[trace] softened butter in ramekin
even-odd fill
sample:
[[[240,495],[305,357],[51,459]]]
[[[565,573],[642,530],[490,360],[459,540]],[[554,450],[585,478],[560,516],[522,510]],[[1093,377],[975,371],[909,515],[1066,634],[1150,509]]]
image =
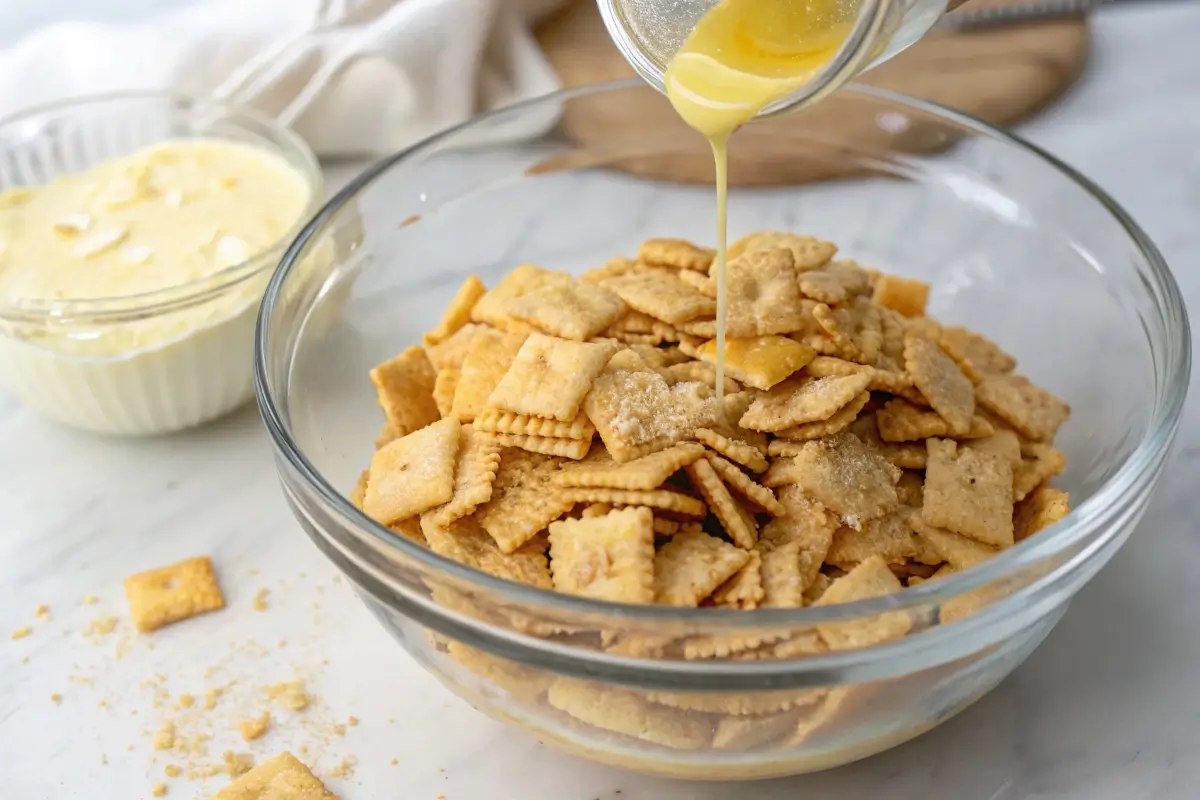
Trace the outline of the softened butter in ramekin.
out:
[[[250,397],[251,337],[255,309],[266,279],[259,274],[164,313],[154,310],[154,293],[209,283],[221,273],[250,261],[280,243],[309,207],[312,191],[304,175],[278,156],[257,146],[212,139],[165,141],[41,186],[16,188],[0,193],[0,304],[11,306],[100,300],[136,308],[140,297],[146,297],[146,312],[117,321],[32,324],[7,329],[0,339],[0,377],[19,398],[49,416],[79,427],[114,433],[156,433],[192,426],[230,410]]]

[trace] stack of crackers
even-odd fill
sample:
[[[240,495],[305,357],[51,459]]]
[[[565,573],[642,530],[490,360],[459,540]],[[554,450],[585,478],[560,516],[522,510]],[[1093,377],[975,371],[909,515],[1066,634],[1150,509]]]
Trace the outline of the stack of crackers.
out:
[[[1069,414],[1069,405],[1016,373],[1016,360],[993,342],[962,327],[944,326],[925,315],[929,286],[836,258],[836,246],[809,236],[764,231],[730,246],[724,385],[717,388],[716,285],[713,250],[675,239],[647,240],[634,259],[618,258],[579,277],[527,265],[516,268],[489,291],[476,277],[467,278],[436,329],[370,374],[387,421],[352,499],[366,514],[414,542],[494,576],[582,597],[619,603],[746,609],[830,605],[883,595],[972,567],[1067,514],[1067,494],[1047,484],[1066,464],[1052,439]],[[602,633],[596,647],[627,655],[673,658],[781,658],[870,646],[911,632],[910,616],[898,612],[864,623],[829,624],[788,636],[694,636],[683,640]],[[558,679],[545,693],[550,706],[609,730],[645,739],[646,708],[729,713],[740,742],[746,696],[715,698],[721,709],[695,709],[698,695],[658,693],[652,696]],[[515,691],[522,685],[508,665],[451,642],[455,658]],[[944,622],[981,604],[968,602],[943,610]],[[611,709],[636,704],[626,723],[612,720]]]

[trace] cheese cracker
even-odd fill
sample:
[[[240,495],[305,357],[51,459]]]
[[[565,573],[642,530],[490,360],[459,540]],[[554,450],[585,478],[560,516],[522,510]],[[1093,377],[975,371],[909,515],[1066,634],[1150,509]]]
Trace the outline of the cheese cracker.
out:
[[[252,768],[218,791],[210,800],[338,800],[337,796],[327,789],[322,782],[313,775],[310,769],[289,752],[282,752]]]
[[[483,329],[473,337],[462,362],[460,375],[452,406],[451,415],[462,422],[470,422],[487,408],[490,395],[507,372],[523,345],[526,337],[520,334],[510,334],[490,329]]]
[[[424,335],[423,341],[426,346],[434,345],[443,342],[469,322],[471,311],[480,298],[486,293],[487,289],[477,276],[471,274],[460,287],[444,312],[439,324]]]
[[[888,442],[920,441],[929,438],[949,437],[967,439],[976,439],[992,436],[996,430],[987,419],[979,415],[972,416],[967,429],[956,431],[950,423],[937,412],[921,408],[902,398],[892,398],[875,415],[880,437]]]
[[[751,550],[749,560],[741,569],[717,588],[712,595],[712,600],[717,606],[750,610],[759,606],[765,595],[762,582],[762,563],[760,550]]]
[[[872,618],[850,622],[818,624],[816,629],[830,649],[836,651],[868,647],[902,637],[911,630],[911,621],[906,611],[884,612]],[[825,606],[877,597],[901,591],[903,587],[881,557],[873,556],[858,565],[846,575],[834,581],[814,605]]]
[[[895,487],[901,471],[851,433],[845,432],[828,438],[805,443],[800,454],[793,458],[794,482],[813,498],[842,518],[845,524],[861,523],[883,515],[898,508],[899,502]]]
[[[777,431],[776,435],[782,439],[794,442],[811,440],[835,434],[850,426],[870,400],[870,393],[865,391],[850,400],[847,404],[832,414],[827,419],[804,423]],[[769,443],[775,445],[779,440]],[[779,453],[769,453],[775,456]],[[782,444],[789,444],[785,440]],[[789,455],[796,454],[792,451]]]
[[[473,427],[481,432],[550,438],[583,440],[590,442],[596,433],[594,425],[582,414],[577,414],[575,418],[567,422],[504,411],[494,408],[487,408],[474,419]]]
[[[988,374],[976,389],[976,396],[981,406],[1002,419],[1024,436],[1035,441],[1051,441],[1059,428],[1069,418],[1070,406],[1049,392],[1036,386],[1023,376],[1003,374]]]
[[[584,341],[598,334],[626,313],[627,307],[618,296],[602,286],[578,281],[568,276],[556,274],[536,282],[520,295],[506,300],[502,307],[509,316],[530,324],[546,333],[572,340]]]
[[[744,384],[765,391],[776,385],[801,369],[815,357],[816,351],[804,344],[783,336],[757,336],[745,338],[727,338],[725,344],[725,367],[727,374]],[[713,339],[701,345],[697,351],[697,358],[715,365],[717,358],[717,341]]]
[[[650,490],[659,488],[673,474],[692,462],[704,456],[704,447],[695,443],[681,443],[661,451],[620,465],[612,460],[587,462],[564,466],[563,470],[554,477],[557,484],[568,487],[590,487],[635,490]]]
[[[461,439],[455,466],[453,495],[447,503],[433,511],[433,519],[443,526],[474,512],[476,508],[490,500],[500,464],[500,444],[469,426],[463,426],[460,433]]]
[[[434,397],[436,374],[425,352],[417,345],[408,348],[394,358],[375,367],[370,373],[370,379],[376,388],[378,401],[395,437],[403,436],[436,421],[440,416]]]
[[[654,508],[688,517],[703,517],[707,510],[703,502],[685,494],[668,490],[627,490],[587,487],[570,487],[557,489],[561,496],[575,503],[609,503],[616,506],[643,506]]]
[[[750,560],[747,552],[708,534],[700,532],[678,534],[665,543],[655,555],[654,568],[655,597],[658,603],[677,606],[696,606],[743,567]]]
[[[808,316],[798,282],[799,273],[796,269],[792,252],[785,248],[770,250],[757,250],[730,261],[727,266],[726,336],[745,337],[789,333],[804,330]],[[699,331],[688,330],[690,334],[705,335]]]
[[[708,271],[716,254],[713,249],[696,245],[684,239],[656,238],[647,240],[640,246],[637,255],[639,261],[655,266],[673,267],[685,270],[704,272]]]
[[[919,280],[884,274],[877,279],[873,290],[872,301],[877,305],[894,310],[906,317],[914,317],[924,315],[930,289],[929,284]]]
[[[124,586],[130,610],[130,615],[139,631],[148,632],[199,614],[224,609],[224,600],[209,557],[195,557],[167,566],[131,575],[125,579]]]
[[[716,312],[716,304],[714,300],[704,295],[665,270],[654,270],[623,275],[606,280],[600,285],[618,295],[627,305],[656,319],[672,324],[689,321],[701,317],[713,317]]]
[[[927,443],[928,455],[922,516],[928,524],[968,536],[991,546],[1005,547],[1013,545],[1013,480],[1011,463],[1005,458],[981,451],[960,448],[951,440],[929,439]]]
[[[730,461],[714,453],[708,453],[705,457],[724,483],[750,501],[756,507],[777,516],[786,513],[784,508],[769,488],[757,483],[748,476],[737,466]]]
[[[489,533],[504,553],[511,553],[533,537],[572,508],[574,501],[565,498],[551,480],[561,465],[559,459],[514,448],[507,448],[501,452],[501,464],[493,485],[491,499],[477,510],[475,516],[482,528]]]
[[[754,400],[739,422],[742,427],[769,432],[777,432],[802,424],[827,420],[865,391],[870,380],[870,374],[862,373],[853,375],[822,378],[799,377],[785,380]]]
[[[710,722],[693,714],[649,703],[642,694],[630,690],[565,678],[557,678],[547,693],[547,701],[553,707],[584,723],[606,730],[672,749],[695,750],[706,748],[711,741],[712,731]]]
[[[906,334],[904,352],[906,369],[920,393],[927,399],[931,407],[949,424],[951,435],[964,435],[970,430],[975,414],[975,390],[972,383],[955,362],[940,349],[933,341],[916,331],[910,331]]]
[[[757,539],[757,524],[752,514],[734,499],[707,459],[694,462],[686,467],[687,473],[695,489],[700,492],[730,538],[738,546],[747,550],[753,547]]]
[[[475,517],[464,517],[447,525],[440,525],[428,514],[421,517],[421,528],[431,548],[435,553],[497,577],[545,589],[553,589],[544,542],[528,541],[506,552],[499,547],[493,537],[484,531]]]
[[[571,422],[577,415],[581,405],[593,382],[615,351],[615,347],[600,344],[570,341],[534,333],[527,338],[488,398],[488,406],[520,414]]]
[[[453,418],[439,421],[390,443],[376,452],[371,461],[363,506],[363,512],[385,525],[415,516],[433,507],[450,501],[454,491],[454,471],[460,439],[460,424]]]
[[[1022,502],[1017,504],[1014,510],[1014,539],[1020,541],[1057,522],[1069,513],[1069,498],[1067,493],[1048,486],[1042,486],[1031,492]]]
[[[654,601],[654,545],[653,516],[649,508],[626,508],[612,511],[602,516],[557,521],[549,525],[549,536],[553,581],[556,591],[598,599],[629,603],[650,603]]]

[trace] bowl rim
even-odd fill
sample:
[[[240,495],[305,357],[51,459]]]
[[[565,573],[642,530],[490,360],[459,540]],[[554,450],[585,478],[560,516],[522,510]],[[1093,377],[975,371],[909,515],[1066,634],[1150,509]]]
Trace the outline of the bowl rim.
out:
[[[363,514],[315,468],[291,436],[272,392],[266,355],[272,317],[286,279],[300,262],[308,243],[363,190],[395,166],[485,122],[577,97],[638,87],[652,90],[640,78],[566,89],[506,106],[449,127],[372,164],[337,192],[288,247],[264,294],[256,325],[254,348],[254,376],[256,399],[274,449],[345,526],[429,570],[443,574],[505,602],[642,623],[703,623],[705,631],[773,627],[804,627],[863,618],[943,602],[1051,559],[1105,530],[1105,525],[1157,474],[1170,449],[1186,397],[1191,363],[1191,339],[1187,312],[1178,286],[1158,248],[1123,208],[1090,179],[1036,145],[970,115],[940,105],[861,83],[844,85],[839,92],[897,105],[965,127],[977,135],[1026,152],[1085,191],[1111,215],[1144,256],[1155,285],[1156,307],[1167,335],[1161,358],[1155,352],[1156,393],[1146,432],[1122,465],[1091,496],[1056,523],[982,563],[939,580],[925,582],[900,593],[829,606],[751,610],[703,609],[615,603],[560,593],[499,578],[440,555],[402,537]],[[953,628],[956,636],[995,617],[1006,604],[1060,579],[1091,557],[1119,526],[1112,526],[1109,534],[1019,589],[967,618],[934,628]],[[463,620],[463,627],[506,639],[518,637],[524,647],[552,652],[565,647],[475,620]],[[831,666],[866,652],[889,652],[902,641],[806,659]],[[734,673],[764,673],[781,661],[722,663]],[[639,669],[656,662],[588,651],[587,660],[637,663]],[[683,662],[662,662],[677,670]]]
[[[203,95],[177,91],[129,90],[74,96],[25,108],[0,118],[0,153],[10,148],[5,135],[12,129],[31,124],[46,114],[67,114],[89,108],[133,101],[161,102],[171,108],[201,117],[212,116],[248,132],[265,136],[266,141],[247,144],[284,159],[289,167],[298,173],[310,193],[304,208],[293,224],[271,245],[243,261],[207,276],[151,291],[121,296],[59,300],[40,298],[0,299],[0,319],[20,324],[111,323],[147,318],[204,302],[276,266],[281,255],[323,205],[324,178],[315,155],[304,140],[292,130],[281,125],[268,115],[248,107]],[[21,145],[33,141],[45,134],[39,130],[35,136],[21,137]]]

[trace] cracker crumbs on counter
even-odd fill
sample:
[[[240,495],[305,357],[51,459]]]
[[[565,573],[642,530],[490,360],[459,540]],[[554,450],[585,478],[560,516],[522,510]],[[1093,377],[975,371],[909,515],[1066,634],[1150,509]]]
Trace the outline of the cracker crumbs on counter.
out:
[[[172,778],[177,777],[182,774],[183,770],[180,766],[173,764],[169,764],[164,767],[164,774],[168,777]]]
[[[154,737],[151,744],[154,750],[164,751],[172,749],[175,745],[175,727],[173,722],[167,721]]]
[[[312,699],[305,689],[305,684],[301,679],[294,680],[262,687],[267,696],[268,701],[276,702],[281,706],[294,711],[304,711],[309,705]]]
[[[264,712],[261,716],[245,720],[238,723],[238,728],[244,740],[249,741],[260,738],[266,734],[270,728],[271,717],[269,712]]]
[[[260,588],[256,593],[253,599],[253,609],[258,612],[266,611],[269,607],[267,602],[267,598],[270,592],[269,588]]]
[[[231,751],[226,751],[222,756],[226,773],[232,778],[237,778],[253,769],[255,762],[254,754],[250,753],[234,753]]]
[[[164,797],[167,793],[167,786],[160,782],[153,785],[151,792],[154,797]]]
[[[60,704],[62,699],[61,695],[57,693],[52,693],[49,697],[50,701],[56,704]]]
[[[339,800],[305,765],[289,752],[285,751],[258,765],[216,793],[210,800],[265,800],[272,797],[281,800]]]
[[[50,613],[50,607],[46,604],[37,604],[34,613],[36,619],[44,619],[48,617]]]
[[[98,598],[94,595],[88,594],[83,597],[81,602],[85,605],[94,605],[98,602]]]
[[[190,708],[195,704],[195,698],[192,694],[184,693],[179,695],[178,702],[179,707],[183,709]]]
[[[347,722],[350,727],[355,727],[359,725],[360,720],[352,715],[348,718]]]
[[[13,631],[9,637],[13,640],[19,640],[27,637],[33,633],[33,629],[28,626],[23,626]]]
[[[118,617],[111,615],[102,615],[89,622],[83,634],[86,638],[93,639],[97,637],[110,635],[117,629],[119,622]]]
[[[344,779],[352,777],[357,764],[357,760],[355,756],[348,756],[342,760],[339,764],[330,769],[328,772],[329,777],[340,779]]]

